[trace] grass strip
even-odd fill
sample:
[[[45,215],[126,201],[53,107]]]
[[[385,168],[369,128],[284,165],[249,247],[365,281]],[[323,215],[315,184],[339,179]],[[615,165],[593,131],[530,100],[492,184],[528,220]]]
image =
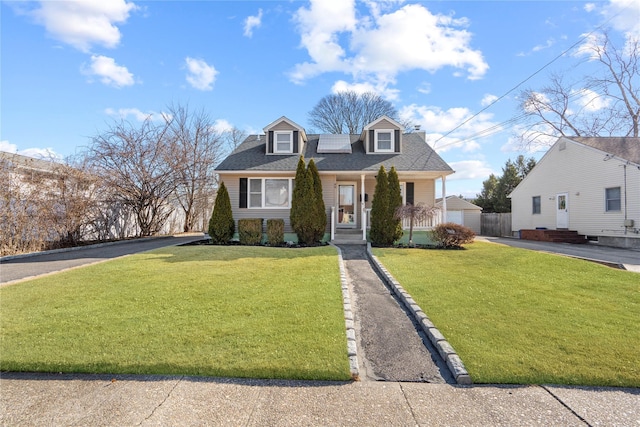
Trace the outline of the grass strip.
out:
[[[346,380],[350,378],[338,264],[335,249],[329,247],[297,249],[253,247],[186,246],[165,248],[14,285],[0,289],[0,369],[5,371],[69,372],[196,375],[211,376],[327,380]]]
[[[374,253],[415,300],[456,349],[475,383],[554,384],[639,387],[640,381],[640,275],[581,260],[489,243],[477,242],[462,250],[374,249]]]

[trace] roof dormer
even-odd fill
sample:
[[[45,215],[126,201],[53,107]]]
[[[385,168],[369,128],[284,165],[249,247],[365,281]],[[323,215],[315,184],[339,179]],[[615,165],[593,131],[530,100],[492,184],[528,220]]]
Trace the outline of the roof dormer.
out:
[[[401,124],[387,116],[382,116],[364,127],[361,137],[367,154],[392,154],[401,152],[402,142],[402,131],[403,127]]]
[[[299,154],[304,152],[304,145],[307,141],[307,137],[304,128],[284,116],[271,123],[263,129],[267,137],[266,146],[266,154],[271,155],[284,155]]]

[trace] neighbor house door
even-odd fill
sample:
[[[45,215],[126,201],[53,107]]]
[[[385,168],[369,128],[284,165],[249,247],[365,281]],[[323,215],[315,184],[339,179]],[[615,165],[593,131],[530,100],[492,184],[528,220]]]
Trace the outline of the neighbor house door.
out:
[[[338,210],[337,227],[344,228],[356,228],[357,224],[357,220],[356,215],[357,211],[356,206],[356,183],[338,183]]]
[[[567,229],[568,227],[569,217],[568,219],[569,214],[568,210],[569,208],[568,197],[568,193],[559,193],[556,197],[557,219],[556,228],[561,229]]]

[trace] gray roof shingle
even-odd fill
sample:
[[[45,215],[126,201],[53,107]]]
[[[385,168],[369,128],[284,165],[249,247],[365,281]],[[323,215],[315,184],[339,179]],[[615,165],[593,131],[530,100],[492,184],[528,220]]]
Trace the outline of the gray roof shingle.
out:
[[[632,137],[567,137],[571,140],[591,147],[616,156],[623,159],[628,160],[637,164],[640,164],[640,138]]]
[[[313,158],[319,171],[377,171],[383,164],[387,170],[394,166],[396,170],[409,172],[430,171],[444,172],[445,174],[454,173],[451,168],[424,140],[418,133],[408,133],[403,135],[402,144],[402,153],[378,154],[366,154],[359,135],[350,135],[352,153],[317,153],[317,146],[320,135],[315,134],[307,135],[308,141],[305,145],[304,155],[305,161]],[[258,139],[258,135],[251,135],[216,168],[217,171],[296,171],[299,155],[265,155],[265,136]]]

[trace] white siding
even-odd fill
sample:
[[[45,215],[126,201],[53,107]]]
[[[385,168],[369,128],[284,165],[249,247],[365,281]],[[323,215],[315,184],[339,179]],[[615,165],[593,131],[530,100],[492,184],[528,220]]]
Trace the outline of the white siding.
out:
[[[635,220],[636,226],[640,220],[640,171],[635,165],[623,166],[625,162],[615,158],[605,161],[605,153],[561,138],[549,151],[529,174],[512,193],[512,230],[531,229],[538,227],[556,229],[556,198],[558,193],[568,193],[569,221],[568,228],[589,236],[619,236],[624,234],[625,229],[623,225],[625,208],[624,203],[625,184],[624,179],[626,168],[627,218]],[[605,212],[605,188],[620,187],[622,194],[622,210],[617,212]],[[541,204],[541,214],[532,214],[532,196],[540,196]]]

